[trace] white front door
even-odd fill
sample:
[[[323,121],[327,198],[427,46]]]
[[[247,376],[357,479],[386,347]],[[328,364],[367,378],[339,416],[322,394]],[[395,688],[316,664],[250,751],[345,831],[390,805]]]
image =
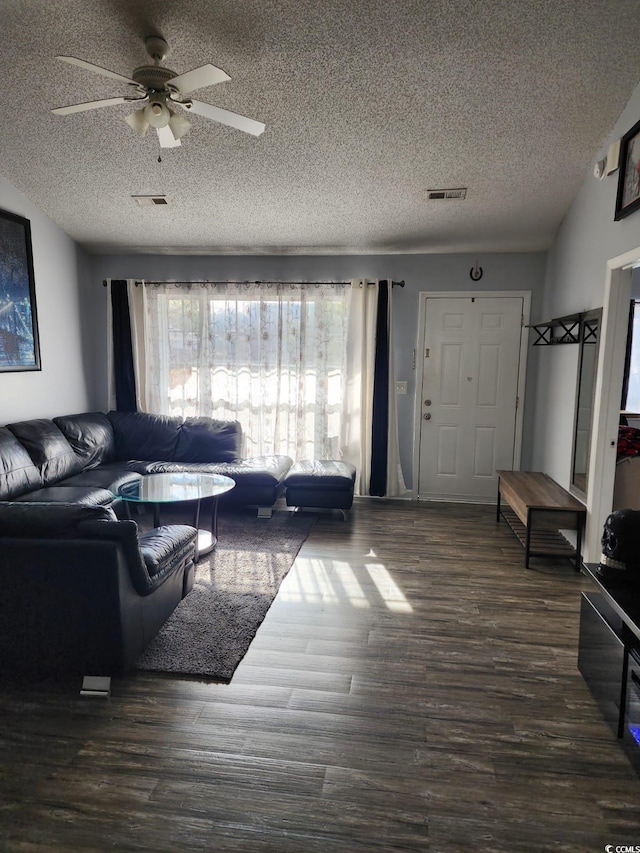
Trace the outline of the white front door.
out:
[[[418,498],[483,502],[495,500],[497,489],[496,469],[512,469],[514,460],[517,400],[523,309],[523,297],[438,297],[425,299],[423,367],[420,430]]]

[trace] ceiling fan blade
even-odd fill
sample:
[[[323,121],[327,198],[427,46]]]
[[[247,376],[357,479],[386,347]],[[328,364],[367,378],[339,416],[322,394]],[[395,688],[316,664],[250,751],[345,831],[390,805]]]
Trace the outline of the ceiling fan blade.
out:
[[[51,112],[60,115],[67,115],[79,112],[91,110],[118,104],[148,100],[145,98],[114,97],[106,99],[83,103],[52,109]]]
[[[125,76],[80,59],[68,56],[57,56],[56,58],[67,63],[72,64],[101,75],[107,77],[136,86],[137,88],[141,87],[133,80]]]
[[[265,124],[218,107],[199,101],[190,100],[182,103],[178,102],[184,109],[210,119],[217,122],[240,130],[255,136],[261,135],[266,128]]]
[[[211,64],[207,64],[170,79],[167,83],[168,89],[174,89],[181,94],[187,94],[197,89],[221,83],[231,79],[223,70]]]
[[[169,125],[163,127],[157,128],[157,132],[159,143],[162,148],[173,148],[181,145],[180,139],[176,139]]]

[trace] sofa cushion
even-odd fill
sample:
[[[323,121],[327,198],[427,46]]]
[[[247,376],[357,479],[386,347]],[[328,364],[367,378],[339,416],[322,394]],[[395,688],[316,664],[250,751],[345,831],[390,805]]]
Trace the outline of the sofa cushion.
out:
[[[52,420],[42,418],[8,424],[8,428],[27,450],[31,458],[39,470],[44,485],[49,486],[60,480],[82,471],[82,463],[65,437]]]
[[[85,487],[63,486],[54,485],[33,491],[23,495],[17,496],[13,499],[18,502],[75,504],[81,506],[110,506],[114,499],[114,495],[108,490],[97,487]]]
[[[0,500],[8,500],[18,495],[40,488],[42,484],[40,473],[24,446],[20,443],[13,433],[5,427],[0,427]]]
[[[171,460],[175,451],[182,419],[176,417],[138,412],[121,412],[112,411],[107,414],[114,430],[116,458],[120,460]]]
[[[76,454],[80,459],[84,470],[94,468],[101,464],[109,463],[115,459],[115,439],[112,425],[107,415],[101,412],[92,412],[53,418],[54,422],[64,435]]]
[[[178,441],[173,458],[174,462],[196,463],[219,462],[234,462],[239,461],[242,436],[241,427],[239,421],[220,421],[205,417],[188,417],[182,424],[179,431]]]
[[[76,536],[80,525],[83,521],[117,521],[116,516],[112,508],[101,506],[85,506],[68,503],[30,503],[23,501],[0,503],[0,526],[3,536],[21,538],[44,538]]]
[[[238,483],[242,482],[251,486],[257,486],[264,485],[273,486],[283,482],[285,476],[293,464],[290,457],[282,455],[273,456],[257,456],[231,463],[195,463],[157,462],[150,465],[148,473],[172,473],[181,472],[224,475],[233,479]]]
[[[59,482],[57,487],[82,487],[86,489],[93,488],[106,489],[114,495],[116,495],[119,487],[126,482],[139,478],[140,475],[124,467],[115,467],[108,466],[95,469],[90,469]],[[122,463],[115,464],[121,466]]]

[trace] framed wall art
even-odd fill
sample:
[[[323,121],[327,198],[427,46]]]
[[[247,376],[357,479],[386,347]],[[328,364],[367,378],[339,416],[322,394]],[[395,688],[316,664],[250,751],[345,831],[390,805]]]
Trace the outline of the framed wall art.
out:
[[[0,209],[0,372],[23,371],[41,370],[35,291],[30,223],[27,219]]]
[[[614,220],[620,220],[640,208],[640,121],[621,138],[619,177]]]

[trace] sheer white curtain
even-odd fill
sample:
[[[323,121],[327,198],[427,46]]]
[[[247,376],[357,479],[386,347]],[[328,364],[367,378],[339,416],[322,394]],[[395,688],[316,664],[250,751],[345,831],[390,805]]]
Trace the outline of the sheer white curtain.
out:
[[[401,496],[407,492],[401,465],[399,451],[399,440],[397,410],[396,377],[395,370],[394,345],[393,304],[394,297],[392,283],[389,279],[388,300],[388,314],[387,318],[388,328],[389,354],[389,376],[388,393],[389,409],[387,459],[387,483],[386,496],[391,497]]]
[[[378,282],[364,279],[355,279],[350,282],[351,296],[348,332],[343,427],[342,458],[356,466],[355,494],[368,495],[371,471],[373,395],[378,293]]]
[[[127,282],[138,410],[183,416],[205,415],[223,420],[236,419],[242,424],[246,455],[286,454],[297,460],[308,458],[341,458],[356,465],[356,494],[370,495],[377,320],[380,282],[356,278],[348,284],[225,284]],[[406,492],[399,457],[393,335],[393,290],[389,281],[386,323],[389,348],[386,496],[399,496]]]
[[[351,302],[347,346],[347,357],[343,425],[342,458],[354,464],[357,470],[355,489],[357,495],[369,495],[372,469],[372,437],[374,385],[375,381],[376,333],[380,285],[378,280],[354,279],[351,283]],[[386,321],[389,346],[388,417],[386,486],[385,495],[391,497],[407,493],[400,464],[397,419],[397,403],[395,385],[392,297],[392,287],[389,279],[388,288],[388,307]]]
[[[218,419],[236,419],[242,424],[246,455],[286,454],[294,458],[339,458],[348,314],[350,294],[349,285],[290,283],[265,284],[147,283],[141,288],[142,299],[134,297],[132,313],[139,315],[142,303],[144,323],[132,322],[132,330],[144,328],[145,372],[142,407],[149,411],[184,416],[206,415]]]

